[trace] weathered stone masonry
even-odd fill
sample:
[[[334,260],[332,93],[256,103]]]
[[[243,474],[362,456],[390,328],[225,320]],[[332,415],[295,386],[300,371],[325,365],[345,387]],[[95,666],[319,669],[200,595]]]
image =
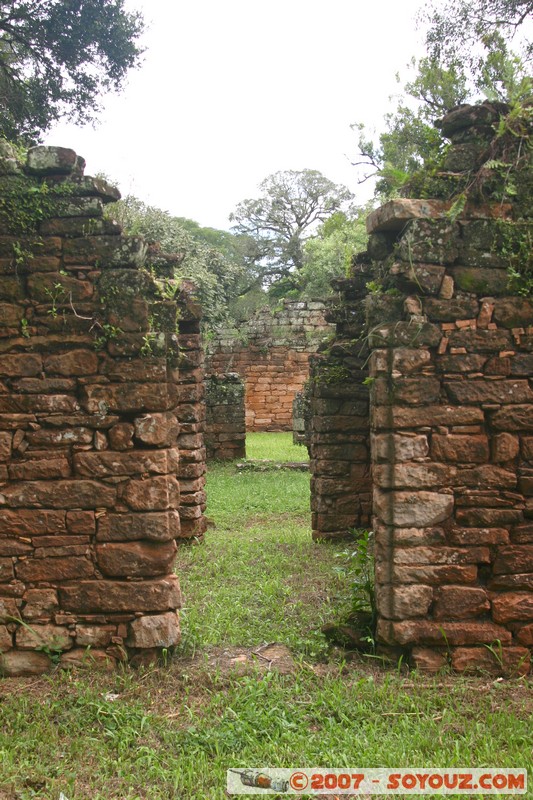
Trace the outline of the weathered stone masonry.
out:
[[[203,475],[201,357],[198,312],[184,290],[175,301],[162,291],[160,277],[170,274],[172,264],[162,257],[151,272],[144,269],[148,250],[141,238],[123,236],[118,225],[102,217],[104,204],[117,199],[118,193],[104,182],[83,176],[84,161],[69,149],[39,147],[30,151],[26,165],[20,166],[6,148],[0,155],[0,586],[0,669],[5,676],[38,673],[51,667],[51,656],[65,667],[85,661],[109,665],[129,657],[137,660],[179,641],[180,584],[173,571],[177,539],[203,533]]]
[[[206,369],[208,373],[217,374],[232,372],[238,373],[245,382],[246,428],[250,431],[292,431],[292,404],[296,393],[302,389],[309,375],[309,359],[323,339],[335,329],[324,320],[324,305],[319,302],[305,302],[285,301],[282,308],[274,313],[269,309],[262,309],[238,331],[234,329],[219,329],[206,345]]]
[[[207,376],[205,381],[206,387],[206,423],[205,436],[206,452],[208,460],[232,460],[246,457],[246,438],[244,384],[239,375],[235,373],[227,373]]]
[[[315,536],[329,537],[360,526],[369,488],[373,487],[378,638],[385,646],[408,653],[415,665],[432,671],[449,662],[455,670],[487,669],[518,674],[529,671],[533,632],[533,307],[531,298],[510,292],[508,265],[517,255],[527,262],[531,257],[531,209],[481,200],[468,203],[457,218],[450,217],[451,202],[404,200],[390,202],[370,216],[370,253],[354,265],[354,277],[342,284],[345,301],[336,312],[339,332],[333,347],[319,358],[314,370],[313,493]],[[472,168],[499,115],[491,106],[456,110],[443,121],[443,133],[452,141],[446,160],[450,172],[468,156]],[[365,374],[369,375],[372,477],[362,478],[364,431],[357,407]],[[383,277],[383,292],[371,294],[366,287],[370,275]]]

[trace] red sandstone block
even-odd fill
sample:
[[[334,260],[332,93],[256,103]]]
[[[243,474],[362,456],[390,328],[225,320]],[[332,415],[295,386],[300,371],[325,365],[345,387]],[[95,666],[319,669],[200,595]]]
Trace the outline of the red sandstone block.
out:
[[[168,384],[142,384],[122,383],[103,386],[96,384],[83,386],[81,392],[81,402],[84,409],[90,413],[126,412],[155,411],[164,411],[171,407],[172,401]]]
[[[148,474],[166,474],[176,472],[178,465],[178,451],[174,449],[166,449],[164,450],[138,450],[122,452],[75,453],[73,462],[76,473],[85,477],[98,478],[113,476]]]
[[[65,511],[30,510],[22,509],[15,511],[4,509],[0,509],[0,534],[7,535],[27,536],[60,533],[66,533],[65,518]]]
[[[518,641],[522,644],[530,647],[533,646],[533,622],[532,624],[521,626],[516,633],[516,637]]]
[[[522,647],[494,647],[493,651],[485,647],[470,647],[468,648],[458,648],[452,651],[452,668],[458,672],[500,675],[511,677],[523,676],[529,673],[531,661],[529,649]]]
[[[124,359],[110,358],[105,356],[100,365],[100,373],[106,376],[113,382],[145,383],[156,382],[167,382],[167,366],[165,357],[136,358]]]
[[[416,408],[391,408],[377,407],[372,410],[371,419],[373,429],[393,429],[414,428],[441,425],[454,425],[479,424],[484,422],[484,414],[480,408],[472,407],[460,407],[449,405],[437,405],[435,406],[423,406]]]
[[[104,575],[115,577],[152,577],[168,574],[171,570],[177,548],[174,539],[167,542],[153,542],[131,541],[126,544],[116,543],[102,543],[97,545],[96,554],[98,566]]]
[[[484,435],[473,436],[443,435],[434,434],[432,437],[431,450],[431,456],[434,461],[447,461],[463,463],[482,463],[489,461],[489,452],[488,437]]]
[[[162,511],[179,507],[179,484],[173,476],[162,476],[144,480],[130,480],[122,491],[122,499],[133,511]]]
[[[63,587],[59,589],[60,604],[63,609],[79,613],[114,613],[126,611],[138,612],[149,611],[164,611],[173,610],[180,607],[181,600],[178,580],[176,576],[170,575],[164,578],[135,582],[101,580],[93,581],[79,581],[73,585]]]
[[[32,480],[62,478],[68,478],[71,474],[71,469],[69,461],[66,456],[55,456],[50,452],[50,458],[45,458],[31,459],[12,463],[8,468],[8,472],[10,480]]]
[[[97,541],[104,542],[131,541],[143,539],[158,542],[163,542],[178,538],[180,531],[180,520],[178,512],[174,510],[160,513],[156,512],[140,513],[106,514],[98,519],[98,526]]]
[[[523,521],[523,511],[507,508],[503,509],[495,508],[473,508],[465,509],[459,508],[456,513],[456,520],[459,525],[470,526],[475,528],[484,527],[505,527],[514,525]]]
[[[529,522],[524,524],[518,525],[513,529],[511,538],[514,543],[520,544],[533,543],[533,522]]]
[[[387,644],[396,645],[424,644],[437,646],[477,644],[491,644],[497,640],[504,644],[510,644],[512,637],[511,632],[500,626],[488,621],[480,621],[470,622],[466,621],[456,622],[421,620],[415,620],[396,622],[382,620],[378,621],[378,640]]]
[[[0,556],[11,556],[24,555],[32,552],[33,548],[31,544],[18,538],[2,538],[0,541]]]
[[[79,405],[75,398],[67,395],[45,395],[12,394],[10,395],[0,395],[0,413],[33,413],[44,412],[52,414],[71,413],[79,410]]]
[[[94,573],[94,565],[84,557],[64,557],[30,559],[18,562],[15,568],[17,578],[23,582],[58,581],[91,577]]]
[[[435,674],[448,665],[447,650],[437,650],[424,647],[414,647],[411,652],[411,662],[414,668],[421,672],[428,674]]]
[[[533,620],[533,593],[517,592],[498,595],[493,599],[492,604],[493,617],[496,622],[505,623],[512,621],[529,621]]]
[[[10,581],[14,578],[13,564],[13,560],[12,557],[0,558],[0,583],[6,583]]]
[[[185,493],[185,492],[181,494],[181,500],[182,508],[186,506],[198,506],[202,505],[206,503],[206,492],[201,492],[189,493]]]
[[[455,548],[437,546],[439,547],[419,547],[395,548],[392,554],[392,563],[397,564],[420,565],[425,564],[429,564],[434,566],[446,564],[451,565],[456,565],[490,563],[490,550],[486,547],[479,547]]]
[[[499,549],[497,555],[493,568],[494,575],[512,573],[533,573],[533,545],[521,545],[513,544],[513,545]]]
[[[35,354],[20,353],[16,354],[3,354],[0,360],[0,376],[11,377],[28,377],[38,375],[42,370],[42,356]]]
[[[389,619],[401,619],[421,617],[426,616],[433,599],[433,587],[422,585],[403,585],[395,586],[389,585],[377,585],[376,590],[377,607],[380,614]]]
[[[445,382],[445,388],[450,398],[457,403],[464,404],[498,403],[505,404],[510,403],[515,404],[533,402],[533,393],[529,387],[527,380],[514,379],[516,380],[499,380],[495,381],[477,380]]]
[[[207,522],[204,517],[201,517],[196,519],[182,519],[181,538],[186,539],[191,538],[202,537],[207,528]]]
[[[58,354],[54,354],[46,358],[44,362],[44,369],[46,373],[68,376],[86,376],[95,374],[98,369],[98,359],[96,353],[86,350],[75,349],[68,352]]]
[[[513,431],[522,431],[533,432],[533,403],[526,405],[510,405],[502,408],[494,413],[491,421],[494,428],[508,432]]]
[[[477,581],[478,571],[476,566],[436,565],[395,565],[392,569],[392,579],[401,583],[420,583],[430,585],[448,584],[451,583],[472,584]],[[377,575],[382,576],[378,567]]]
[[[196,505],[185,506],[187,505],[181,505],[179,509],[179,514],[181,522],[182,528],[186,520],[194,520],[198,519],[202,517],[202,510],[200,506],[195,504]]]
[[[520,574],[504,574],[492,577],[487,587],[492,591],[507,591],[516,590],[533,591],[533,573],[524,573]]]
[[[147,414],[143,417],[138,417],[135,421],[135,436],[142,442],[160,447],[169,447],[175,444],[180,428],[176,415],[170,412],[163,414]]]
[[[485,590],[477,587],[461,586],[441,586],[436,591],[435,607],[433,612],[436,619],[469,619],[486,613],[490,608],[490,603],[487,594]]]
[[[509,544],[509,532],[504,528],[454,528],[448,534],[448,540],[450,544],[463,545],[484,545]]]
[[[113,507],[116,503],[116,486],[110,486],[87,480],[58,480],[56,481],[39,481],[14,483],[3,488],[2,496],[6,505],[16,508],[36,508],[71,509],[80,508],[84,509],[105,508]]]

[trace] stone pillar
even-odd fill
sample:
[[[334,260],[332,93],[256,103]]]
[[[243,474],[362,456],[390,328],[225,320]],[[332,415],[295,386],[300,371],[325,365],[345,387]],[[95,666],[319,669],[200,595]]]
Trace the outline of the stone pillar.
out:
[[[398,314],[369,330],[371,389],[372,445],[379,641],[406,650],[416,666],[434,671],[448,662],[458,671],[478,669],[525,675],[529,670],[533,631],[533,309],[532,298],[513,293],[513,278],[509,269],[515,259],[527,266],[533,226],[504,202],[469,202],[456,216],[450,202],[434,200],[393,200],[371,215],[368,225],[374,245],[389,246],[390,256],[381,263],[381,273],[402,302]],[[447,156],[447,169],[459,173],[467,156],[470,169],[483,146],[482,131],[495,135],[486,123],[492,107],[458,109],[443,121],[443,132],[453,140]]]
[[[100,180],[83,176],[84,161],[70,149],[37,147],[31,150],[23,166],[4,145],[0,160],[0,480],[0,669],[5,676],[40,673],[56,662],[65,667],[82,663],[111,665],[118,660],[142,660],[179,642],[180,585],[173,569],[180,524],[180,504],[178,435],[182,436],[176,414],[181,383],[177,371],[176,303],[163,292],[156,273],[145,270],[146,246],[141,238],[124,236],[119,226],[103,217],[103,205],[119,198],[117,190]]]
[[[205,434],[207,458],[217,460],[230,460],[246,458],[246,427],[245,422],[244,383],[237,373],[209,375],[206,379],[206,434]]]
[[[178,471],[181,493],[180,513],[181,525],[181,539],[186,540],[200,540],[203,536],[208,525],[204,515],[206,504],[205,483],[206,463],[206,452],[204,440],[205,418],[204,358],[200,331],[201,309],[194,296],[194,285],[188,281],[182,281],[178,298],[178,334],[179,356],[176,377],[179,389],[178,405],[176,411],[180,426],[178,441],[180,460]]]
[[[355,275],[352,279],[334,281],[334,285],[343,300],[327,315],[328,321],[336,323],[337,333],[333,343],[311,359],[310,390],[311,423],[310,452],[312,527],[314,539],[348,538],[354,529],[368,528],[371,520],[371,481],[369,435],[368,348],[364,334],[365,318],[362,300],[366,294],[366,283],[369,279],[362,265],[354,265]]]

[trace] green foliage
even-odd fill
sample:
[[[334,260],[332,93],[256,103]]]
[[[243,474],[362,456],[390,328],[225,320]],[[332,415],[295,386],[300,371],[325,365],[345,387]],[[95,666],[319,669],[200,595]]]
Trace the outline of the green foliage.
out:
[[[427,57],[417,61],[413,58],[408,68],[414,74],[414,78],[406,83],[404,89],[405,95],[399,97],[396,110],[385,116],[385,129],[376,140],[368,134],[363,124],[359,123],[352,126],[359,134],[358,145],[360,159],[353,163],[365,169],[361,182],[377,175],[376,195],[382,199],[397,195],[399,191],[424,165],[429,169],[436,166],[444,153],[444,145],[440,134],[433,124],[435,118],[443,114],[450,108],[464,101],[467,97],[465,81],[457,64],[451,64],[447,69]]]
[[[149,242],[158,243],[162,252],[171,254],[175,259],[176,265],[174,271],[175,278],[187,278],[194,282],[198,290],[198,298],[202,306],[205,323],[209,326],[226,321],[231,318],[231,306],[249,280],[246,264],[242,254],[245,244],[228,232],[202,228],[192,221],[174,217],[166,211],[149,205],[130,195],[112,206],[108,213],[122,225],[126,233],[144,236]],[[168,293],[172,293],[173,283],[168,280],[166,286]],[[218,249],[206,241],[218,241],[222,249]]]
[[[348,555],[350,565],[348,570],[351,583],[351,595],[352,611],[357,612],[371,612],[375,619],[377,615],[374,580],[374,568],[373,535],[371,531],[363,530],[353,530],[354,543],[351,548],[344,552]]]
[[[332,294],[331,279],[345,276],[349,271],[353,255],[366,249],[367,237],[365,222],[367,209],[361,209],[353,216],[340,211],[336,212],[322,223],[317,232],[317,236],[309,239],[304,243],[303,251],[304,255],[303,265],[298,275],[299,296],[303,299],[322,299]]]
[[[32,143],[58,119],[66,115],[79,121],[92,120],[98,110],[98,96],[110,90],[119,90],[128,70],[138,64],[141,50],[137,42],[143,30],[142,18],[138,12],[126,12],[124,0],[47,0],[13,0],[0,6],[0,92],[3,101],[0,111],[0,134],[8,139],[23,139]]]
[[[527,224],[521,225],[512,222],[498,221],[500,253],[508,261],[509,289],[510,293],[528,297],[533,296],[533,226]]]
[[[409,68],[414,78],[406,82],[395,111],[385,116],[385,129],[377,137],[369,135],[361,122],[353,126],[359,133],[359,157],[355,164],[363,171],[361,181],[376,176],[376,193],[381,200],[406,192],[412,196],[450,198],[465,191],[466,182],[456,178],[441,176],[436,180],[445,150],[441,137],[434,126],[435,120],[460,103],[477,101],[484,98],[493,101],[505,101],[513,107],[529,105],[533,92],[529,71],[533,48],[530,42],[520,42],[521,26],[533,9],[533,4],[528,0],[455,0],[445,3],[440,0],[424,12],[423,19],[427,26],[426,39],[427,55],[417,62],[414,58]]]
[[[294,273],[302,269],[304,262],[304,243],[328,217],[345,207],[351,202],[352,196],[346,187],[335,184],[316,170],[289,171],[273,173],[260,184],[261,196],[256,199],[246,199],[239,204],[229,219],[234,223],[233,230],[238,234],[252,238],[256,245],[255,265],[257,284],[270,284],[282,278],[286,279],[290,286]]]
[[[308,461],[307,453],[299,446],[294,444],[292,438],[292,433],[288,432],[257,432],[255,433],[247,433],[246,438],[246,446],[247,458],[252,459],[270,459],[279,462],[287,461],[292,462]]]
[[[533,58],[533,43],[528,39],[526,26],[521,27],[533,13],[533,3],[528,0],[447,0],[441,0],[428,7],[421,17],[427,26],[426,43],[429,57],[442,64],[459,63],[463,65],[463,71],[474,88],[483,93],[489,88],[501,99],[508,99],[509,75],[507,69],[514,56],[509,49],[510,42],[524,65],[523,71],[527,74],[528,66]]]
[[[363,635],[361,639],[369,650],[374,651],[376,642],[377,608],[375,590],[374,551],[374,540],[372,531],[355,529],[351,531],[354,540],[352,544],[336,556],[340,563],[336,571],[347,583],[349,590],[349,609],[347,620],[358,627]]]
[[[0,219],[5,232],[15,236],[26,236],[36,232],[41,221],[52,214],[58,195],[61,190],[60,187],[50,187],[45,183],[39,183],[26,177],[12,176],[9,180],[8,186],[4,189],[0,198]],[[22,263],[28,253],[24,251],[19,243],[14,243],[14,254],[17,262]]]

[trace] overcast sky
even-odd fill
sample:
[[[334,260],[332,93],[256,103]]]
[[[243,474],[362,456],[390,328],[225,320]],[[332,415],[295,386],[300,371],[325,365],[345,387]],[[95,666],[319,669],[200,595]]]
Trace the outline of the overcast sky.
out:
[[[130,74],[124,93],[107,97],[97,128],[60,124],[47,135],[45,143],[71,147],[87,159],[87,174],[105,172],[118,184],[123,194],[131,193],[178,216],[190,217],[207,226],[229,228],[228,215],[243,198],[258,196],[257,184],[272,172],[288,169],[318,169],[335,182],[343,182],[364,201],[369,191],[357,186],[357,173],[350,163],[356,154],[356,137],[349,124],[362,120],[379,128],[383,115],[391,106],[388,96],[397,91],[396,71],[406,75],[405,65],[420,48],[421,34],[414,21],[422,0],[368,2],[359,0],[271,0],[267,3],[244,0],[127,0],[128,7],[142,10],[148,25],[143,66]]]

